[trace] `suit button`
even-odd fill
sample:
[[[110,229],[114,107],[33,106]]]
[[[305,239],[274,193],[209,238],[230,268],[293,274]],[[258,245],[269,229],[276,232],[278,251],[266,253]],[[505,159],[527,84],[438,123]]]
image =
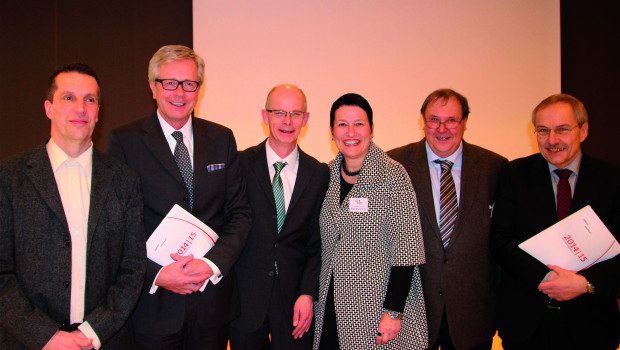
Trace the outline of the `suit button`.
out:
[[[442,291],[440,291],[438,292],[439,296],[443,296],[444,294],[444,292]]]
[[[68,288],[70,285],[70,283],[66,281],[65,281],[62,283],[65,288]]]
[[[69,247],[71,244],[70,240],[64,240],[64,245],[67,247]]]
[[[277,244],[274,244],[274,248],[279,248],[279,243],[275,243]]]
[[[185,202],[189,202],[189,198],[187,197],[183,197],[183,201]]]
[[[269,277],[273,277],[274,275],[274,271],[269,271],[268,274]]]

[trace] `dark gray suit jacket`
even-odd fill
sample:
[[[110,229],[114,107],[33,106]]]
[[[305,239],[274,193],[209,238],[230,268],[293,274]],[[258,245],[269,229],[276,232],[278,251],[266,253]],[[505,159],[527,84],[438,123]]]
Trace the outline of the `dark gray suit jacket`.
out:
[[[426,264],[420,266],[421,277],[426,303],[430,345],[435,342],[438,334],[445,304],[451,337],[456,348],[467,349],[492,339],[495,332],[494,314],[495,310],[495,266],[492,260],[488,245],[492,208],[497,177],[502,165],[507,163],[507,159],[480,147],[463,142],[461,182],[458,216],[447,250],[443,247],[436,216],[425,144],[424,140],[389,151],[388,155],[402,164],[410,175],[416,193],[423,232],[426,257]]]
[[[318,280],[321,262],[320,257],[321,246],[318,217],[329,179],[329,171],[327,166],[299,150],[299,165],[295,184],[284,224],[281,233],[277,235],[276,207],[267,163],[265,142],[241,152],[240,158],[247,185],[246,193],[252,209],[253,226],[242,254],[234,269],[240,287],[241,305],[241,315],[232,323],[235,327],[250,331],[256,330],[265,319],[268,309],[274,274],[274,262],[278,260],[278,269],[285,314],[290,321],[286,326],[291,328],[293,317],[293,307],[296,300],[302,294],[310,295],[315,299],[318,295]]]
[[[142,181],[144,197],[144,220],[147,239],[173,206],[178,204],[209,226],[219,235],[219,239],[205,257],[217,265],[224,277],[216,286],[209,282],[205,290],[187,295],[180,295],[161,288],[151,295],[149,290],[161,266],[148,259],[143,293],[133,316],[134,326],[137,332],[163,335],[177,333],[183,325],[186,309],[189,305],[188,298],[193,298],[192,303],[202,317],[197,321],[206,328],[226,324],[239,314],[238,293],[235,280],[229,273],[245,244],[247,235],[251,225],[250,210],[245,193],[245,183],[238,160],[236,143],[231,130],[212,122],[192,117],[194,145],[194,174],[193,178],[194,198],[193,210],[190,206],[188,191],[155,113],[146,118],[134,121],[111,132],[108,141],[108,152],[138,172]]]
[[[70,310],[71,244],[67,222],[48,154],[45,145],[0,162],[0,349],[41,349],[64,322],[68,323]],[[145,243],[142,221],[142,196],[138,176],[122,163],[93,149],[91,194],[88,223],[85,310],[84,320],[89,322],[103,344],[102,349],[132,349],[133,336],[128,319],[139,297],[146,265]]]

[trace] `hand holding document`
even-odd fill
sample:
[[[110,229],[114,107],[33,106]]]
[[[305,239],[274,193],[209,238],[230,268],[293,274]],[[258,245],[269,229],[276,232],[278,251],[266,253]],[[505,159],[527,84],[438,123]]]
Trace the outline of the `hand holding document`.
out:
[[[175,205],[169,212],[152,234],[146,243],[147,247],[147,257],[162,266],[165,266],[175,261],[170,256],[170,254],[177,254],[183,256],[192,254],[196,257],[202,257],[213,247],[219,236],[208,226],[178,205]]]
[[[614,257],[620,253],[620,245],[590,206],[583,208],[520,244],[519,247],[546,265],[550,264],[557,265],[567,270],[580,271],[588,268],[597,263]]]

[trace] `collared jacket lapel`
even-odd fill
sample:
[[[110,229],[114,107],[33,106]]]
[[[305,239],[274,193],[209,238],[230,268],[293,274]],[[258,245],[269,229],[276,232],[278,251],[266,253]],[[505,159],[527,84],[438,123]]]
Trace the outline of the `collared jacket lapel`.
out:
[[[185,187],[185,184],[181,173],[175,160],[157,117],[156,112],[150,117],[146,118],[142,126],[142,128],[145,133],[143,139],[146,146],[154,156],[168,172],[170,172],[177,181]]]
[[[45,144],[43,144],[34,151],[27,163],[26,173],[30,180],[50,209],[55,215],[65,230],[67,237],[69,233],[68,225],[53,171]]]
[[[269,202],[273,209],[274,215],[276,211],[275,200],[273,195],[273,191],[271,183],[267,161],[266,152],[266,147],[265,145],[267,141],[265,139],[258,147],[251,150],[252,154],[252,171],[257,179],[262,191],[264,192],[264,198],[268,199]]]
[[[417,144],[409,158],[410,164],[407,165],[406,169],[415,175],[411,176],[412,182],[417,195],[417,200],[420,207],[419,212],[424,216],[420,221],[430,223],[437,239],[441,242],[441,236],[435,212],[432,187],[425,144],[425,138]],[[413,179],[419,179],[416,181]]]
[[[477,170],[477,166],[480,161],[480,154],[472,152],[469,144],[463,141],[463,150],[462,154],[460,187],[458,213],[457,220],[455,224],[454,230],[450,239],[452,244],[456,242],[465,228],[468,224],[469,213],[473,206],[480,203],[476,198],[478,196],[480,183],[482,174]],[[450,245],[446,248],[450,250]]]
[[[535,203],[538,203],[539,217],[544,222],[543,227],[549,227],[557,222],[557,211],[555,201],[555,196],[549,168],[547,161],[539,153],[533,160],[533,166],[529,169],[527,181],[528,181],[528,186],[535,197]]]
[[[310,166],[310,157],[298,147],[299,153],[299,164],[295,183],[294,188],[289,205],[287,212],[287,220],[289,216],[288,213],[293,211],[312,177],[312,170]]]
[[[90,205],[88,217],[87,250],[90,250],[93,239],[92,239],[100,217],[108,196],[107,190],[114,187],[111,184],[114,174],[111,170],[110,167],[109,159],[102,156],[100,152],[93,148],[93,155],[91,179],[90,201]]]
[[[197,189],[201,179],[205,172],[207,165],[211,163],[212,155],[217,154],[217,149],[221,147],[214,141],[205,125],[201,124],[195,122],[195,117],[192,117],[194,146],[193,149],[193,162],[194,169],[193,184],[193,188]]]

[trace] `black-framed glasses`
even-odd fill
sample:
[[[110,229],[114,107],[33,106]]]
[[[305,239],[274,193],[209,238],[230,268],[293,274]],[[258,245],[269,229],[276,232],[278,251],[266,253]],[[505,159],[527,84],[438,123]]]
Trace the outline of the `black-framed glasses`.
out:
[[[290,115],[291,119],[301,119],[304,117],[306,112],[296,111],[291,111],[289,112],[281,110],[271,110],[267,109],[266,111],[270,113],[274,116],[279,119],[284,118],[288,115]]]
[[[190,80],[180,81],[173,79],[156,79],[153,81],[161,83],[163,90],[174,91],[178,88],[179,84],[180,84],[185,92],[195,92],[198,88],[200,84],[199,82]]]
[[[556,135],[560,136],[564,136],[568,134],[573,130],[579,126],[568,127],[564,126],[560,126],[553,129],[545,127],[536,127],[535,132],[536,135],[540,137],[548,137],[552,130]]]
[[[452,118],[449,119],[443,122],[441,122],[439,118],[431,118],[428,120],[424,119],[426,124],[429,129],[437,129],[443,124],[446,128],[451,129],[455,129],[460,125],[463,120],[463,118],[460,119],[462,120],[456,120]]]

